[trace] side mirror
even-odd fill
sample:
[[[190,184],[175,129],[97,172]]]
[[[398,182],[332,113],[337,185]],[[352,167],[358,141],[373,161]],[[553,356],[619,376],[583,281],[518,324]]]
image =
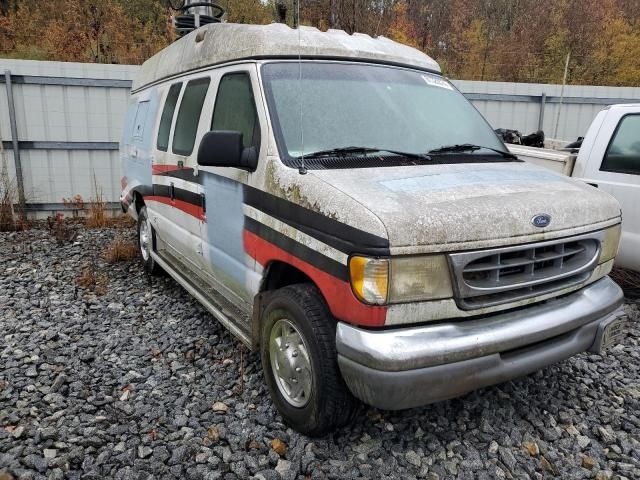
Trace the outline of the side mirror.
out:
[[[258,157],[257,151],[255,147],[243,148],[243,133],[236,131],[210,131],[205,134],[200,144],[197,157],[198,164],[202,166],[231,167],[250,171],[254,171],[257,167]]]

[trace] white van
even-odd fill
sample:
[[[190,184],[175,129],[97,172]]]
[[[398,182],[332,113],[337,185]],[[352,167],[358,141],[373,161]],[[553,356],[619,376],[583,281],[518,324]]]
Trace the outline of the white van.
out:
[[[609,277],[620,238],[620,206],[610,195],[583,183],[517,160],[505,147],[479,113],[441,74],[438,64],[425,54],[387,39],[303,27],[299,32],[281,24],[263,26],[218,24],[201,27],[147,61],[134,84],[122,142],[122,207],[138,220],[140,251],[149,273],[165,270],[246,345],[261,351],[265,380],[282,418],[301,432],[318,436],[348,422],[359,400],[382,409],[403,409],[434,402],[526,374],[585,350],[599,352],[622,336],[622,291]]]

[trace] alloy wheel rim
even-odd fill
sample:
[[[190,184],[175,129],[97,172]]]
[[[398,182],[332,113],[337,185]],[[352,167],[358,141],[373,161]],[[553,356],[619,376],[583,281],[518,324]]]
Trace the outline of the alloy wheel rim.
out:
[[[150,253],[150,239],[148,223],[145,218],[141,223],[139,238],[140,236],[140,248],[143,259],[146,261],[149,259]]]
[[[312,391],[312,379],[311,364],[308,350],[301,334],[292,322],[284,318],[276,321],[271,330],[269,345],[271,366],[278,389],[287,402],[293,406],[299,408],[306,406],[310,399]]]

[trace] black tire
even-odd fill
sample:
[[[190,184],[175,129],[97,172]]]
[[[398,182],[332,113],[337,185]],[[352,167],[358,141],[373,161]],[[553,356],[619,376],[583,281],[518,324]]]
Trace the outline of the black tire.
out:
[[[151,275],[158,276],[162,275],[164,273],[161,267],[154,260],[150,253],[153,248],[153,237],[154,233],[148,218],[146,206],[143,206],[138,214],[137,233],[137,242],[141,260],[145,272]],[[148,239],[147,244],[147,253],[143,248],[142,234],[141,230],[146,226]]]
[[[357,400],[352,396],[343,380],[339,370],[335,345],[336,324],[321,294],[315,286],[308,284],[299,284],[286,287],[274,292],[270,298],[261,318],[261,357],[266,383],[274,403],[286,423],[299,432],[311,436],[322,436],[346,424],[352,419],[358,405]],[[311,370],[312,387],[306,405],[299,407],[294,406],[288,401],[280,390],[271,364],[270,339],[273,326],[283,317],[292,323],[302,338],[307,349]]]

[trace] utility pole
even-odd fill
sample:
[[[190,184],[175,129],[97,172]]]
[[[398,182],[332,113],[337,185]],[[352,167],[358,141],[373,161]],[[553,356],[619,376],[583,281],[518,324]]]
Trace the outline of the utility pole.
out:
[[[570,58],[571,52],[569,51],[566,57],[562,86],[561,88],[560,99],[557,112],[556,121],[553,138],[557,139],[560,118],[564,95],[564,91],[567,80],[568,73],[568,69]]]

